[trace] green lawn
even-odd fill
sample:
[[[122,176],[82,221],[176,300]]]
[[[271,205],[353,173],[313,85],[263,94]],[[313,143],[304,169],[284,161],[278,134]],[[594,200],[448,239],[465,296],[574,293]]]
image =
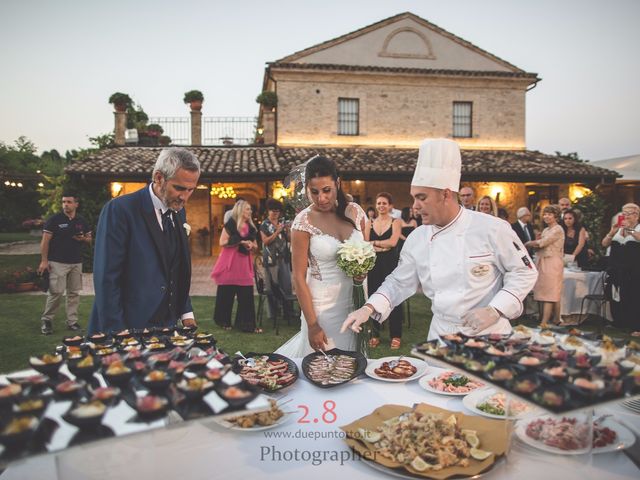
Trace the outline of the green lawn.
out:
[[[54,323],[54,334],[50,336],[40,335],[40,319],[46,296],[42,294],[0,294],[0,330],[3,334],[0,338],[0,372],[8,372],[28,368],[28,360],[31,355],[51,352],[67,333],[64,315],[64,306],[60,309]],[[232,354],[239,350],[243,351],[272,352],[299,330],[299,323],[295,325],[281,325],[278,337],[271,324],[263,324],[264,334],[251,334],[232,331],[224,331],[213,323],[212,316],[215,297],[192,297],[192,302],[200,330],[212,332],[217,340],[220,347]],[[375,358],[392,355],[408,354],[413,344],[426,338],[431,314],[428,301],[424,296],[416,296],[411,299],[412,326],[409,330],[405,321],[402,348],[398,351],[389,350],[388,328],[383,331],[381,346],[371,352],[371,356]],[[86,327],[94,297],[82,296],[80,304],[80,325]]]
[[[28,367],[28,359],[31,355],[51,352],[60,342],[62,337],[70,333],[66,328],[64,316],[64,306],[60,308],[54,324],[54,335],[43,337],[40,333],[40,318],[46,299],[45,294],[0,294],[0,331],[4,334],[0,338],[0,373],[14,371]],[[224,331],[213,323],[212,316],[215,297],[202,297],[192,297],[192,302],[200,330],[212,332],[217,340],[220,347],[231,354],[240,351],[272,352],[300,329],[298,325],[280,325],[280,335],[276,336],[272,324],[264,323],[264,334],[252,334],[233,331]],[[417,295],[411,298],[411,308],[412,326],[408,329],[406,318],[403,330],[403,342],[401,350],[392,351],[389,347],[388,327],[383,330],[381,346],[370,352],[372,358],[403,354],[409,354],[412,345],[426,338],[431,317],[430,303],[423,295]],[[93,296],[82,296],[80,304],[80,324],[86,328],[93,300]],[[606,333],[610,335],[628,340],[633,338],[618,330],[608,327]],[[594,330],[597,326],[589,320],[579,328],[586,330]],[[531,319],[521,321],[529,326],[536,326],[537,322]]]
[[[27,267],[30,267],[36,270],[40,262],[41,256],[38,254],[29,254],[25,255],[0,255],[0,271],[5,270],[12,271],[23,270]]]
[[[40,238],[32,235],[27,232],[0,232],[0,244],[16,242],[21,241],[26,241],[32,243],[36,243],[40,242]]]

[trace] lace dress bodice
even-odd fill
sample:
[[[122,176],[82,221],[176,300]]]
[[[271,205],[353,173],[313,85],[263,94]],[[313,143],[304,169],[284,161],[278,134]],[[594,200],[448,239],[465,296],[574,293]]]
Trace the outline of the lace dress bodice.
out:
[[[331,235],[323,233],[322,231],[310,223],[308,217],[311,207],[307,207],[296,216],[291,228],[295,230],[303,231],[310,234],[310,243],[308,255],[308,270],[307,274],[308,282],[310,278],[324,282],[347,278],[337,265],[337,252],[342,242],[337,238]],[[350,238],[356,238],[363,239],[362,231],[358,230],[365,213],[356,203],[350,203],[349,206],[356,209],[356,224],[357,228],[352,231]]]

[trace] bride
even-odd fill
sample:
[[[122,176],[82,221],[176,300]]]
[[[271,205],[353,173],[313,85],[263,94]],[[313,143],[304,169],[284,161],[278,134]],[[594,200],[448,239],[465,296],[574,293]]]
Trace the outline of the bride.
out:
[[[352,309],[352,281],[337,265],[337,250],[344,240],[354,237],[362,240],[365,212],[355,203],[348,201],[342,190],[334,162],[326,157],[316,156],[307,162],[304,172],[304,186],[311,204],[297,215],[292,225],[292,275],[296,293],[302,311],[300,331],[275,352],[293,358],[303,357],[315,350],[337,348],[349,351],[356,350],[356,335],[350,330],[340,334],[342,323]]]

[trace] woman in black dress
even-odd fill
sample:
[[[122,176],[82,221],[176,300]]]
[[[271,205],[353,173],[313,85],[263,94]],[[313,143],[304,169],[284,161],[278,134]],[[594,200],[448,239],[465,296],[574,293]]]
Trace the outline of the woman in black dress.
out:
[[[372,221],[368,221],[365,227],[364,234],[365,240],[371,242],[377,255],[375,266],[368,274],[368,291],[369,295],[373,294],[380,286],[386,278],[398,265],[399,253],[397,246],[401,233],[401,219],[395,219],[391,216],[392,206],[392,197],[389,193],[381,192],[376,196],[376,209],[379,215]],[[389,324],[391,341],[390,345],[391,349],[399,349],[401,345],[403,315],[402,304],[394,308],[389,317]],[[373,333],[369,345],[372,349],[380,344],[380,323],[373,321]]]
[[[636,336],[640,327],[640,267],[640,206],[632,202],[623,206],[622,211],[624,218],[621,225],[615,225],[602,241],[602,247],[611,247],[606,289],[606,293],[611,302],[611,311],[615,326],[633,331]]]
[[[574,260],[580,268],[587,267],[588,259],[586,243],[587,239],[586,231],[579,221],[579,217],[574,210],[570,209],[563,214],[563,220],[561,224],[565,232],[564,254],[574,256]]]
[[[401,252],[405,241],[409,234],[418,226],[416,220],[412,216],[412,212],[410,207],[403,207],[401,214],[401,233],[399,241],[397,246],[398,254]]]

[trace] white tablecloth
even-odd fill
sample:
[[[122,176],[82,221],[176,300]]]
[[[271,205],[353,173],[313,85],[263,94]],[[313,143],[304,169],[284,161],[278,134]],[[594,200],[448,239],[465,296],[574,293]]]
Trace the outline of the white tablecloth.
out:
[[[586,294],[603,294],[601,278],[603,272],[587,272],[570,270],[565,268],[563,275],[563,288],[561,300],[561,315],[580,314],[582,300]],[[601,314],[597,303],[587,301],[584,305],[585,309],[584,313]],[[610,318],[608,313],[606,317]]]
[[[2,474],[2,480],[29,479],[153,479],[252,479],[271,478],[299,480],[347,478],[357,480],[389,477],[354,459],[344,441],[339,438],[339,426],[347,424],[384,404],[411,405],[416,402],[424,402],[454,411],[466,412],[459,397],[444,396],[424,391],[416,381],[405,383],[389,383],[363,378],[333,389],[318,389],[301,376],[299,380],[283,393],[293,400],[285,406],[285,410],[296,410],[289,421],[276,429],[263,432],[238,432],[226,430],[209,420],[174,426],[152,432],[80,446],[62,453],[39,456],[11,466]],[[640,472],[622,452],[593,455],[589,464],[589,457],[558,456],[537,451],[514,440],[510,457],[486,476],[492,479],[549,479],[578,480],[607,478],[607,480],[639,478]],[[335,402],[336,421],[330,425],[322,421],[323,403],[329,400]],[[324,452],[327,459],[314,466],[308,457],[316,452]],[[297,423],[303,414],[297,405],[307,405],[311,423]],[[293,459],[296,449],[300,454],[298,460]],[[640,434],[640,420],[634,430]],[[339,460],[330,460],[333,454]],[[440,370],[430,366],[430,371]]]

